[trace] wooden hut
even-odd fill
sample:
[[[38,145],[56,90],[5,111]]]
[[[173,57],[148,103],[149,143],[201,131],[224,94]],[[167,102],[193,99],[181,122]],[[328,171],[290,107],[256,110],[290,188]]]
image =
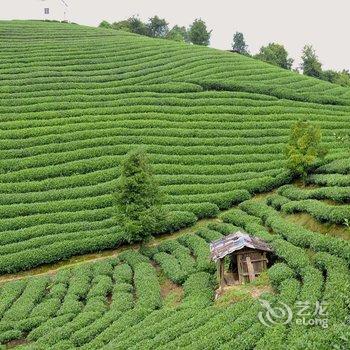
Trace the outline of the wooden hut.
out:
[[[219,281],[221,289],[226,285],[241,284],[254,280],[262,271],[266,270],[268,261],[267,257],[267,253],[272,252],[272,250],[267,243],[257,237],[253,237],[245,232],[239,231],[228,235],[223,238],[210,243],[211,258],[217,263]],[[229,265],[228,271],[225,271],[225,257],[230,258],[226,260],[226,265]]]

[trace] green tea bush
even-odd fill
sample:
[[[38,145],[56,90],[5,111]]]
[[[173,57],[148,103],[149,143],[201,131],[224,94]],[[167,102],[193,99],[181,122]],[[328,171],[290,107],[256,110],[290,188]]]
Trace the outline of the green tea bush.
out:
[[[277,350],[281,349],[284,345],[285,339],[287,333],[286,326],[282,324],[277,324],[266,330],[264,336],[259,339],[256,344],[255,347],[256,350],[265,350],[263,349]]]
[[[155,270],[150,264],[146,263],[140,263],[135,267],[134,274],[134,281],[136,293],[136,307],[140,308],[144,308],[150,310],[157,309],[161,307],[162,301],[161,303],[160,287],[157,275]]]
[[[207,225],[208,229],[216,231],[222,234],[223,235],[227,235],[236,231],[239,230],[239,227],[233,225],[228,223],[210,223]]]
[[[113,271],[113,279],[117,284],[120,283],[132,283],[133,273],[131,268],[128,264],[124,263],[116,266],[115,267]]]
[[[198,236],[188,234],[178,238],[179,242],[189,248],[196,258],[196,263],[198,271],[203,271],[214,272],[216,268],[214,262],[210,258],[209,244],[202,238]]]
[[[209,243],[215,240],[221,239],[223,236],[223,234],[218,231],[209,229],[210,228],[204,228],[197,231],[196,234],[207,241]]]
[[[324,187],[308,190],[301,189],[296,187],[292,185],[286,185],[278,188],[278,193],[285,197],[289,198],[290,200],[297,201],[309,199],[317,199],[321,200],[324,199],[328,199],[339,202],[349,202],[350,198],[350,187],[339,187],[341,186]]]
[[[2,321],[17,321],[28,317],[33,308],[40,302],[44,295],[49,280],[47,276],[38,278],[29,279],[27,284],[23,292],[20,297],[16,300],[9,310],[6,311],[3,316]]]
[[[316,200],[310,199],[306,199],[304,200],[294,201],[284,204],[281,208],[281,210],[287,213],[302,212],[307,212],[317,220],[323,222],[327,222],[339,224],[345,224],[350,218],[350,205],[336,206],[330,205]]]
[[[350,170],[350,162],[348,158],[344,158],[346,159],[339,159],[322,166],[317,169],[316,172],[325,173],[333,173],[344,174],[348,174]]]
[[[285,280],[294,277],[294,271],[284,263],[277,263],[272,266],[268,271],[269,279],[270,280],[272,285],[276,288]]]
[[[176,321],[180,318],[178,313],[174,312],[174,310],[164,308],[153,312],[146,317],[133,327],[133,334],[129,336],[125,333],[118,334],[113,340],[112,342],[108,344],[107,348],[114,348],[118,343],[118,347],[123,348],[123,349],[131,346],[137,342],[142,341],[145,337],[150,336],[154,336],[158,334],[162,330],[166,327],[166,323],[169,322],[175,324],[173,316],[177,316]]]
[[[182,245],[177,241],[175,240],[168,240],[158,246],[158,251],[162,252],[167,252],[171,254],[176,258],[181,269],[185,275],[188,275],[194,272],[195,268],[195,261],[191,255],[190,249],[187,248]]]
[[[334,186],[350,186],[350,175],[336,174],[312,174],[307,178],[307,182],[317,184],[315,185]]]
[[[13,281],[5,284],[1,289],[0,309],[0,313],[1,319],[5,313],[12,305],[18,298],[22,293],[26,286],[27,282],[27,280],[16,280],[18,281]]]
[[[182,284],[185,280],[187,276],[187,274],[182,270],[180,265],[177,259],[172,255],[168,254],[164,252],[161,252],[154,255],[154,259],[161,267],[168,278],[174,282],[178,284]]]
[[[196,215],[191,212],[185,211],[174,211],[169,213],[168,213],[165,221],[164,224],[163,222],[161,227],[159,227],[158,233],[171,233],[176,231],[187,226],[190,226],[194,224],[197,220],[197,219]]]
[[[214,296],[213,291],[214,285],[213,276],[205,272],[199,272],[192,275],[188,278],[184,284],[184,307],[199,308],[204,307],[211,304]]]
[[[266,204],[267,204],[277,210],[281,210],[281,207],[285,204],[289,202],[289,200],[288,198],[278,194],[272,194],[274,195],[269,195],[266,199]]]
[[[173,205],[166,205],[165,208],[169,210],[173,211],[181,209],[191,212],[199,219],[204,218],[208,218],[215,217],[219,214],[219,209],[217,205],[213,203],[197,203],[199,204]]]
[[[333,322],[337,320],[346,320],[348,316],[350,286],[350,282],[348,264],[343,260],[326,253],[317,253],[315,260],[318,267],[323,271],[327,273],[323,295],[323,299],[328,305],[327,311],[329,314],[329,321]]]

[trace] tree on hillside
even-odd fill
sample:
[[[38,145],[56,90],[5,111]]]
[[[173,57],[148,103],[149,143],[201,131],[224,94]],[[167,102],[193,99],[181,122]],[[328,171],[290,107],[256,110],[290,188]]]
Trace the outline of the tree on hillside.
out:
[[[165,19],[162,19],[157,16],[153,16],[155,17],[150,18],[148,24],[147,22],[148,34],[151,37],[160,38],[165,38],[169,31],[168,24]]]
[[[111,24],[108,22],[104,20],[105,21],[102,21],[99,25],[100,28],[111,28]]]
[[[323,70],[321,76],[322,80],[328,81],[330,82],[334,82],[337,78],[339,73],[333,70]]]
[[[245,41],[243,33],[239,32],[236,32],[233,37],[232,50],[241,54],[247,55],[248,54],[248,46]]]
[[[123,231],[125,235],[125,239],[130,242],[141,241],[147,241],[155,231],[163,217],[162,211],[160,207],[161,195],[158,186],[156,182],[145,151],[141,149],[137,149],[127,154],[121,166],[121,174],[118,180],[116,195],[116,218],[117,224]]]
[[[194,43],[192,44],[207,46],[208,44],[209,46],[211,33],[213,31],[208,31],[205,22],[201,19],[196,19],[192,24],[190,27],[188,32],[189,36],[190,42]]]
[[[140,20],[137,16],[133,16],[127,20],[129,23],[129,27],[131,32],[136,34],[148,36],[148,30],[147,25]]]
[[[188,33],[186,27],[183,26],[181,27],[177,25],[175,25],[168,33],[166,37],[167,39],[180,42],[189,42],[189,40]]]
[[[288,58],[288,53],[284,46],[280,44],[276,43],[270,43],[266,46],[261,47],[259,52],[255,57],[255,58],[280,67],[286,69],[290,69],[292,68],[293,60],[292,58]]]
[[[291,126],[290,138],[285,150],[287,158],[287,166],[292,172],[294,176],[300,177],[305,181],[307,173],[314,164],[316,160],[325,156],[326,152],[325,148],[321,144],[322,133],[320,127],[312,124],[306,121],[299,121]]]
[[[342,71],[338,72],[335,78],[332,82],[338,84],[342,86],[350,86],[350,74],[349,70],[347,70],[343,69]]]
[[[322,71],[321,79],[324,80],[343,86],[350,86],[350,75],[349,71],[345,70],[340,71],[328,70],[324,70],[326,71]]]
[[[121,30],[131,32],[130,24],[129,20],[125,20],[121,21],[112,23],[111,28],[118,30]]]
[[[130,32],[141,35],[158,38],[164,38],[170,40],[181,42],[191,42],[189,36],[189,32],[186,27],[175,25],[170,31],[168,25],[165,19],[163,19],[157,16],[151,17],[147,23],[142,22],[138,16],[134,16],[124,20],[116,22],[111,24],[106,21],[101,22],[99,26],[103,28],[108,28]],[[210,33],[206,31],[206,27],[204,22],[200,20],[194,22],[195,25],[192,33],[194,41],[201,45],[206,45],[209,43]]]
[[[317,55],[316,55],[315,51],[311,45],[305,45],[302,52],[302,57],[301,69],[303,70],[303,74],[309,76],[317,78],[321,78],[322,70],[322,65],[318,59]]]
[[[350,74],[349,70],[345,70],[345,69],[339,72],[338,71],[338,75],[334,81],[334,83],[338,84],[342,86],[350,86]]]

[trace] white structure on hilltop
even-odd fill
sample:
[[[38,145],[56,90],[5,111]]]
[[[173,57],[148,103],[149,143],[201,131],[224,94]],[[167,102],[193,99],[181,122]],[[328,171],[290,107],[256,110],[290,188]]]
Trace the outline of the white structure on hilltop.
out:
[[[68,21],[68,8],[69,10],[68,4],[66,0],[41,0],[37,3],[39,3],[40,7],[38,10],[40,11],[39,18],[45,20],[49,20]]]

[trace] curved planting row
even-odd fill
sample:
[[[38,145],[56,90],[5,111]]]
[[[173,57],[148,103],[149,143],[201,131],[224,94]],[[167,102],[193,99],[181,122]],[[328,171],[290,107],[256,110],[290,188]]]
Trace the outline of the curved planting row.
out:
[[[306,348],[311,349],[316,347],[327,349],[333,346],[348,347],[348,340],[346,336],[348,329],[347,322],[350,312],[349,304],[350,282],[349,260],[350,248],[348,241],[337,239],[306,230],[300,226],[288,223],[275,211],[262,202],[254,201],[248,201],[241,204],[239,209],[233,209],[222,216],[224,221],[242,226],[245,230],[268,241],[283,262],[274,265],[268,270],[271,283],[280,293],[273,303],[275,302],[276,307],[281,307],[280,301],[287,304],[300,321],[283,324],[283,320],[276,323],[273,327],[265,329],[266,333],[256,344],[256,349],[279,349],[285,347],[292,349]],[[315,317],[320,317],[314,305],[324,305],[323,315],[318,320],[318,326],[315,326]],[[308,312],[300,314],[301,307]]]
[[[314,245],[310,246],[303,241],[304,232],[289,233],[287,225],[272,226],[274,233],[269,232],[264,224],[269,225],[275,212],[271,207],[259,206],[256,201],[248,201],[224,214],[222,218],[226,223],[213,223],[200,229],[194,234],[186,234],[176,239],[165,241],[155,246],[143,247],[140,252],[129,250],[121,253],[118,257],[62,270],[52,277],[44,276],[4,283],[0,287],[1,298],[0,313],[1,342],[5,344],[14,339],[27,343],[18,347],[24,349],[140,349],[199,349],[203,348],[278,349],[282,346],[297,350],[301,345],[312,344],[307,349],[318,347],[323,349],[333,345],[345,346],[344,338],[339,335],[346,330],[346,321],[350,311],[348,296],[350,292],[350,277],[348,261],[342,257],[344,250],[334,242],[332,251],[322,246],[321,236],[315,234]],[[274,248],[276,261],[268,270],[269,281],[274,292],[259,296],[273,307],[280,307],[282,303],[289,306],[295,316],[299,311],[299,305],[327,305],[327,327],[316,325],[303,326],[293,321],[286,324],[279,320],[270,328],[261,322],[258,316],[265,308],[253,297],[235,298],[222,306],[214,301],[215,277],[215,264],[210,260],[209,242],[236,231],[239,227],[267,241]],[[169,279],[182,290],[180,303],[173,304],[165,303],[164,278]],[[313,321],[313,315],[307,315],[304,322]]]
[[[288,214],[302,212],[308,214],[320,222],[325,223],[343,225],[349,228],[350,214],[350,208],[349,204],[350,198],[350,188],[348,185],[349,168],[348,170],[347,159],[342,160],[336,160],[315,170],[319,174],[312,174],[306,180],[307,184],[312,184],[312,187],[300,187],[293,185],[286,185],[279,188],[276,193],[267,198],[267,203],[276,209]],[[331,172],[338,172],[333,174]]]
[[[249,198],[255,193],[267,191],[290,181],[290,174],[284,170],[283,147],[287,140],[291,124],[307,115],[310,120],[321,125],[325,142],[332,151],[329,161],[346,155],[346,145],[338,142],[333,133],[341,133],[348,125],[350,93],[345,88],[290,72],[243,56],[202,47],[143,37],[134,34],[62,23],[48,23],[37,21],[0,21],[0,72],[1,76],[0,141],[0,273],[12,272],[67,258],[73,255],[115,247],[124,242],[123,232],[118,232],[114,218],[114,194],[121,160],[127,152],[140,145],[144,145],[164,194],[164,204],[170,212],[169,221],[161,231],[170,232],[193,223],[196,219],[216,216],[220,210],[227,209]],[[166,251],[157,257],[164,261],[170,252]],[[190,249],[194,242],[181,242]]]
[[[205,308],[203,312],[207,317],[219,311],[205,309],[213,304],[214,276],[205,271],[211,266],[210,270],[213,271],[213,264],[208,259],[209,250],[205,240],[199,236],[192,236],[202,242],[202,247],[193,251],[178,240],[166,241],[159,246],[147,248],[144,255],[132,250],[125,251],[115,258],[61,270],[54,276],[35,277],[6,283],[0,286],[1,301],[0,306],[0,339],[2,344],[24,337],[37,348],[48,346],[73,348],[79,346],[90,348],[100,348],[130,327],[136,327],[142,320],[164,322],[164,318],[180,315],[187,319],[191,313],[194,318],[198,309]],[[178,311],[173,309],[163,309],[159,271],[163,271],[170,280],[183,286],[183,298]],[[207,231],[214,233],[218,237],[222,237],[218,231]],[[179,279],[179,271],[183,275]],[[153,257],[152,261],[147,256]]]

